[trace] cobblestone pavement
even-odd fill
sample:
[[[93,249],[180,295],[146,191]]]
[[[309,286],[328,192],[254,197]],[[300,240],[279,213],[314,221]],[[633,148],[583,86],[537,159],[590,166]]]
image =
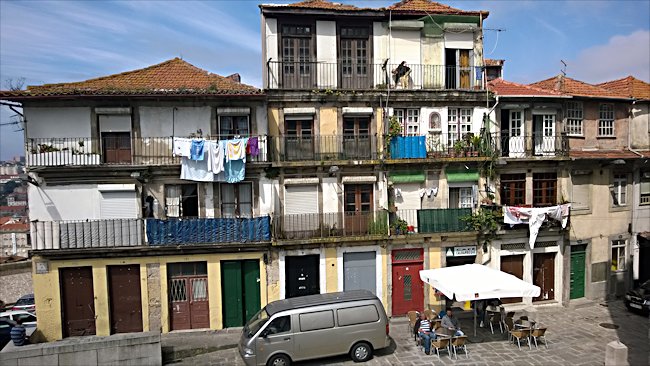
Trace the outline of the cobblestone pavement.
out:
[[[374,358],[366,365],[416,365],[439,364],[470,365],[570,365],[604,365],[606,344],[617,339],[628,347],[628,361],[630,365],[650,365],[650,318],[628,312],[621,301],[610,302],[586,302],[578,306],[565,308],[554,306],[516,311],[515,320],[521,315],[528,315],[530,319],[547,327],[548,349],[541,345],[538,349],[533,345],[531,350],[524,344],[520,351],[516,344],[508,342],[506,334],[501,334],[497,328],[493,336],[487,328],[479,328],[475,341],[468,344],[469,358],[459,353],[457,359],[452,359],[444,353],[439,361],[436,355],[425,355],[408,334],[406,318],[395,318],[391,320],[391,335],[396,343],[387,349],[376,351]],[[244,365],[236,349],[229,349],[185,359],[176,365]],[[354,364],[347,355],[298,363],[300,365],[350,365]],[[472,319],[461,319],[462,330],[472,335]],[[616,330],[601,326],[613,324]]]

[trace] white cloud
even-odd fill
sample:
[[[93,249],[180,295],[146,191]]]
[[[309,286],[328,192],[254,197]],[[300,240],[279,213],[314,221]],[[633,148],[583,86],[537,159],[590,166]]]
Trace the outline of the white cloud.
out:
[[[628,35],[618,35],[611,37],[607,43],[584,49],[572,60],[568,60],[568,75],[577,79],[592,83],[598,83],[631,75],[639,79],[646,81],[650,80],[650,30],[638,30]]]

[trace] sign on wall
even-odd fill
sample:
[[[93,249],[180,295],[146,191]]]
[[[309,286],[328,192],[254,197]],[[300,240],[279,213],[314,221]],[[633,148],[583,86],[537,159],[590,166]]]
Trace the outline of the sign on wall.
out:
[[[458,247],[450,247],[446,249],[446,253],[445,253],[447,257],[452,257],[471,256],[475,256],[476,254],[476,246],[460,246]]]

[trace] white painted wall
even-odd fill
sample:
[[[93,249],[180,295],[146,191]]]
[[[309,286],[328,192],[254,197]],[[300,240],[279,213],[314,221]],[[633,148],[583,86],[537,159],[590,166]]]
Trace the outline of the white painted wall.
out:
[[[385,59],[389,57],[388,46],[388,29],[382,25],[382,22],[373,22],[373,62],[376,64],[381,64]],[[385,84],[385,79],[384,81],[385,76],[383,72],[373,72],[374,81],[374,85]]]
[[[88,184],[86,185],[77,184],[71,185],[36,187],[28,184],[29,210],[30,221],[80,220],[91,219],[98,219],[101,217],[100,208],[101,195],[96,184]]]
[[[263,55],[263,75],[267,75],[267,68],[266,64],[269,59],[273,61],[279,61],[278,50],[278,40],[277,19],[271,18],[264,18],[264,38],[266,55]],[[271,74],[263,80],[263,85],[268,88],[277,88],[278,84],[278,80],[279,70],[277,66],[279,64],[275,64],[271,69]]]
[[[259,178],[259,215],[266,215],[274,213],[274,186],[273,181],[265,177],[262,173]]]
[[[36,107],[29,107],[24,109],[24,115],[27,122],[26,135],[27,138],[48,138],[61,137],[70,138],[91,136],[91,107],[66,107],[62,108]]]
[[[323,213],[334,213],[339,212],[339,193],[343,191],[343,188],[341,184],[337,183],[337,178],[323,178],[322,181],[323,208]]]
[[[131,124],[131,115],[98,115],[99,124],[99,128],[100,132],[131,132],[132,129]]]
[[[411,78],[415,83],[420,83],[422,79],[422,70],[419,65],[422,63],[421,50],[420,30],[397,30],[393,29],[391,33],[390,42],[390,59],[389,64],[396,66],[403,61],[406,61],[407,66],[411,67]],[[392,72],[394,67],[390,67]]]
[[[336,22],[334,21],[316,21],[316,55],[317,61],[321,63],[317,67],[317,72],[318,78],[317,83],[320,88],[327,88],[336,87],[337,79],[337,68],[336,64],[337,58],[337,51]]]
[[[258,135],[268,135],[268,125],[267,110],[265,105],[259,105],[255,106],[256,130]]]
[[[187,137],[190,133],[194,133],[200,128],[205,136],[210,133],[210,129],[211,107],[207,106],[201,107],[179,107],[175,110],[171,107],[153,107],[141,106],[139,109],[141,132],[141,137],[161,137],[172,136]]]

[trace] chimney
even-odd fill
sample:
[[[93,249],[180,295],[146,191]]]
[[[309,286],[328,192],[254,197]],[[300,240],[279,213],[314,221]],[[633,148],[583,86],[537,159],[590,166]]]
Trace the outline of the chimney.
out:
[[[556,77],[556,81],[554,89],[556,91],[563,92],[564,90],[564,75],[561,74]]]
[[[241,83],[241,78],[240,74],[236,73],[235,73],[226,77],[226,78],[236,82],[239,83]]]

